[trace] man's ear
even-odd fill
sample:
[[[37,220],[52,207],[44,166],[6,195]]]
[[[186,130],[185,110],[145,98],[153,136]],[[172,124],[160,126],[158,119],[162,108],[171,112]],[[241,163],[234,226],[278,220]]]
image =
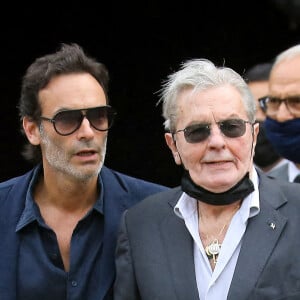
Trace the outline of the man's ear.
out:
[[[165,133],[165,138],[166,142],[172,153],[176,164],[179,165],[181,165],[181,159],[178,152],[175,140],[174,141],[173,137],[171,133]]]
[[[40,143],[40,134],[39,127],[37,123],[26,116],[23,119],[23,128],[27,138],[30,143],[34,145],[39,145]]]
[[[257,141],[257,137],[259,132],[259,128],[260,124],[258,123],[257,123],[253,125],[253,147],[255,148]]]

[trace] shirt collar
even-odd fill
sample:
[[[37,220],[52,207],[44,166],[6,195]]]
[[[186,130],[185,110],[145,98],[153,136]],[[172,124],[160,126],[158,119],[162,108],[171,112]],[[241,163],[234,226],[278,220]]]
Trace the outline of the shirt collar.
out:
[[[250,194],[243,200],[242,205],[240,209],[242,217],[245,222],[250,218],[258,214],[260,209],[259,203],[258,174],[253,166],[252,172],[250,178],[253,183],[254,187],[254,191]],[[193,215],[197,209],[197,200],[191,197],[184,192],[183,192],[177,203],[174,208],[174,213],[179,217],[183,219],[187,219]]]
[[[30,182],[27,190],[24,209],[16,226],[16,232],[20,230],[29,224],[35,221],[42,223],[42,218],[38,207],[33,197],[33,191],[35,186],[42,171],[42,167],[40,164],[34,171],[33,176]],[[100,175],[98,178],[98,184],[100,193],[96,202],[94,205],[93,209],[99,213],[103,215],[103,181]]]

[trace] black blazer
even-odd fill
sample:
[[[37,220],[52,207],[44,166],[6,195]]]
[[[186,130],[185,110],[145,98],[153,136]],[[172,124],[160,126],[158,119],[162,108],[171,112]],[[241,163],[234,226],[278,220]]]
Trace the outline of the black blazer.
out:
[[[193,254],[193,240],[185,226],[184,221],[175,215],[173,209],[182,193],[180,187],[149,197],[124,213],[118,240],[116,255],[117,277],[114,288],[115,300],[192,300],[199,299],[195,276]],[[232,300],[293,300],[300,300],[300,184],[285,182],[270,178],[259,172],[260,213],[256,216],[249,219],[246,231],[243,238],[240,252],[227,299]],[[275,229],[272,228],[271,223],[275,224]]]

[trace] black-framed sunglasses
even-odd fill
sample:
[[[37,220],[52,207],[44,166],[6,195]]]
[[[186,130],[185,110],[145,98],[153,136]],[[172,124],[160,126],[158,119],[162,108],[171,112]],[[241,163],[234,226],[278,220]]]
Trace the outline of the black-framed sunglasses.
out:
[[[246,131],[246,123],[253,125],[256,124],[252,122],[240,119],[228,119],[222,121],[216,122],[220,130],[224,136],[231,138],[235,138],[240,137],[244,135]],[[211,124],[203,123],[195,124],[188,126],[184,129],[178,130],[172,136],[179,132],[183,132],[186,142],[191,143],[198,143],[204,141],[209,137],[211,129],[210,130]]]
[[[113,123],[116,113],[112,107],[108,105],[91,108],[71,110],[66,110],[60,111],[55,114],[53,118],[49,118],[42,116],[39,118],[42,120],[48,121],[52,123],[56,132],[60,135],[66,136],[71,134],[80,128],[80,127],[85,116],[93,128],[99,131],[106,131],[110,129]]]
[[[284,98],[275,97],[271,96],[266,96],[259,99],[258,100],[261,108],[265,113],[269,115],[276,115],[282,102],[284,102],[287,108],[290,112],[291,114],[299,116],[300,112],[300,96],[292,96]]]

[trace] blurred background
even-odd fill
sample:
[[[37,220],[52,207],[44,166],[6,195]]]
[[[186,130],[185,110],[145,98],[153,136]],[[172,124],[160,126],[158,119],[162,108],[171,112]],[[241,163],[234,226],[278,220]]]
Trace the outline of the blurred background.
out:
[[[32,167],[24,161],[20,153],[25,140],[21,134],[17,108],[20,91],[21,80],[27,67],[38,57],[57,50],[61,43],[75,42],[80,44],[87,53],[105,64],[110,72],[110,103],[118,112],[117,120],[109,135],[106,162],[107,166],[124,173],[170,186],[179,185],[181,176],[181,168],[176,166],[164,140],[163,120],[161,116],[161,106],[157,105],[161,84],[171,72],[177,70],[182,61],[192,58],[208,58],[218,65],[225,65],[232,68],[241,74],[254,64],[271,60],[281,51],[300,42],[300,0],[220,1],[157,1],[153,0],[135,3],[94,1],[90,3],[86,1],[67,3],[47,2],[33,5],[28,2],[21,4],[8,3],[8,7],[1,10],[1,76],[0,80],[2,109],[0,109],[0,181],[23,174]]]

